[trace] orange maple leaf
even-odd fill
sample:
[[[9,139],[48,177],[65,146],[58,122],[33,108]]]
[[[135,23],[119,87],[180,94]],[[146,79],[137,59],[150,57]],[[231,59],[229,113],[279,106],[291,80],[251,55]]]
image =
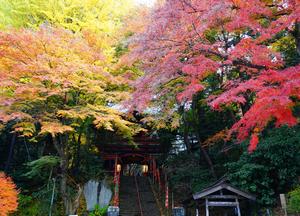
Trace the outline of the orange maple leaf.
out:
[[[3,173],[0,173],[0,216],[7,216],[8,214],[13,212],[16,211],[16,210],[18,206],[18,199],[17,194],[18,196],[18,190],[17,192],[16,187],[12,180]]]

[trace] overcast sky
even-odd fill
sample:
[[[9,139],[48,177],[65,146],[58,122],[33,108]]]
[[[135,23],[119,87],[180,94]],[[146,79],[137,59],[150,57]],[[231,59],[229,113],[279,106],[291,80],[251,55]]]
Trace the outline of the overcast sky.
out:
[[[134,0],[136,3],[149,6],[149,7],[153,6],[156,0]]]

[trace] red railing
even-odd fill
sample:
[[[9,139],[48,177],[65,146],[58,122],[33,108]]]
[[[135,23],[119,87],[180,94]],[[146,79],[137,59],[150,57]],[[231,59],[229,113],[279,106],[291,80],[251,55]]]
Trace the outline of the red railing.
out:
[[[167,215],[169,214],[170,202],[169,194],[170,196],[170,190],[168,182],[168,178],[163,168],[157,166],[156,162],[154,158],[151,158],[150,174],[152,174],[152,176],[153,184],[157,186],[158,198],[159,198],[162,205],[163,205]],[[173,205],[173,199],[172,201],[172,207]]]
[[[114,198],[113,200],[114,206],[119,206],[119,193],[120,177],[120,173],[117,169],[118,163],[118,157],[116,154],[115,159],[114,176]]]

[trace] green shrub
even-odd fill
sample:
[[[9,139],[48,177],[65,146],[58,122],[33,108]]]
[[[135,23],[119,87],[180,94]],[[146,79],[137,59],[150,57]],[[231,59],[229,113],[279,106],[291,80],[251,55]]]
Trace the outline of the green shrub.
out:
[[[96,205],[94,211],[89,214],[89,216],[105,216],[107,214],[108,206],[106,206],[102,208],[101,209],[99,205]]]
[[[300,186],[298,186],[298,187],[290,192],[289,191],[288,197],[289,195],[288,202],[288,211],[292,213],[300,213]]]
[[[298,126],[292,128],[284,127],[274,129],[270,131],[261,138],[256,150],[250,154],[247,150],[248,143],[244,143],[244,151],[239,160],[232,163],[227,163],[229,180],[235,185],[256,195],[259,203],[263,206],[274,206],[276,203],[276,199],[280,193],[286,193],[298,183],[298,177],[300,174],[300,127]]]

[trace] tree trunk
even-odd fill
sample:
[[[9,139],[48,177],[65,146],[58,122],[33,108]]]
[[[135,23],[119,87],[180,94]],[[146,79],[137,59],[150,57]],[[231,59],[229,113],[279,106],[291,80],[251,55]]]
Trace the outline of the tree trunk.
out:
[[[185,127],[183,136],[185,145],[187,149],[187,152],[190,153],[191,153],[191,145],[189,139],[189,137],[188,128]]]
[[[76,213],[78,208],[79,208],[80,200],[81,194],[82,196],[83,189],[79,184],[78,186],[78,190],[76,195],[74,199],[73,198],[68,192],[67,186],[68,172],[68,155],[66,151],[68,150],[64,144],[64,140],[62,136],[59,137],[60,142],[57,141],[57,137],[53,136],[52,139],[53,139],[53,143],[59,155],[60,159],[60,168],[61,172],[60,177],[60,192],[63,202],[65,210],[65,215],[75,214]],[[66,140],[68,138],[66,137],[65,137]]]
[[[77,144],[76,148],[77,146],[76,151],[76,156],[75,169],[75,173],[76,175],[79,171],[80,161],[80,154],[81,144],[81,140],[82,132],[80,132],[78,136],[77,143],[75,144]]]
[[[64,205],[65,209],[65,214],[68,215],[69,213],[69,206],[70,206],[68,201],[67,188],[67,167],[66,160],[61,158],[60,169],[61,167],[61,172],[60,187],[60,191]]]
[[[214,166],[211,159],[206,150],[202,147],[201,142],[202,144],[200,137],[198,133],[196,133],[197,138],[200,149],[201,152],[205,159],[213,177],[216,178],[217,178],[214,168]]]
[[[300,22],[297,22],[296,25],[295,29],[296,27],[295,34],[296,43],[297,51],[298,55],[300,56]]]
[[[180,112],[182,116],[184,131],[183,132],[184,143],[187,149],[187,152],[190,153],[191,153],[191,144],[189,140],[189,132],[190,128],[188,124],[188,121],[186,116],[186,112],[184,110],[184,106],[180,106],[179,110],[179,114]]]
[[[10,145],[9,153],[6,164],[5,169],[5,173],[7,173],[10,165],[11,160],[13,156],[13,152],[16,139],[16,133],[13,133]]]
[[[69,197],[68,204],[69,208],[68,210],[68,214],[76,214],[80,204],[80,198],[82,194],[83,190],[83,187],[79,186],[78,185],[78,190],[76,195],[73,201],[72,197]]]
[[[65,210],[65,214],[68,215],[69,213],[69,204],[67,192],[67,174],[68,160],[66,155],[64,151],[64,147],[61,142],[60,144],[59,144],[56,137],[54,136],[51,138],[53,139],[53,143],[59,155],[60,159],[60,173],[61,171],[60,178],[60,191],[64,206]]]
[[[212,161],[209,155],[205,149],[203,148],[202,143],[199,132],[198,131],[198,125],[200,121],[200,117],[199,119],[200,114],[200,110],[197,110],[196,101],[197,101],[196,97],[194,97],[192,102],[193,116],[196,121],[195,125],[194,125],[196,137],[197,137],[198,144],[201,152],[204,157],[205,161],[206,161],[212,175],[215,179],[217,177],[216,175]]]
[[[37,154],[38,158],[42,157],[44,155],[44,151],[46,146],[46,142],[44,141],[43,140],[42,144],[37,146]]]
[[[79,171],[80,161],[80,154],[81,144],[81,140],[82,132],[80,132],[78,136],[77,141],[76,139],[74,134],[73,133],[72,140],[73,138],[73,143],[77,144],[76,145],[76,152],[75,154],[74,159],[71,166],[72,168],[72,174],[74,175],[78,175]]]

